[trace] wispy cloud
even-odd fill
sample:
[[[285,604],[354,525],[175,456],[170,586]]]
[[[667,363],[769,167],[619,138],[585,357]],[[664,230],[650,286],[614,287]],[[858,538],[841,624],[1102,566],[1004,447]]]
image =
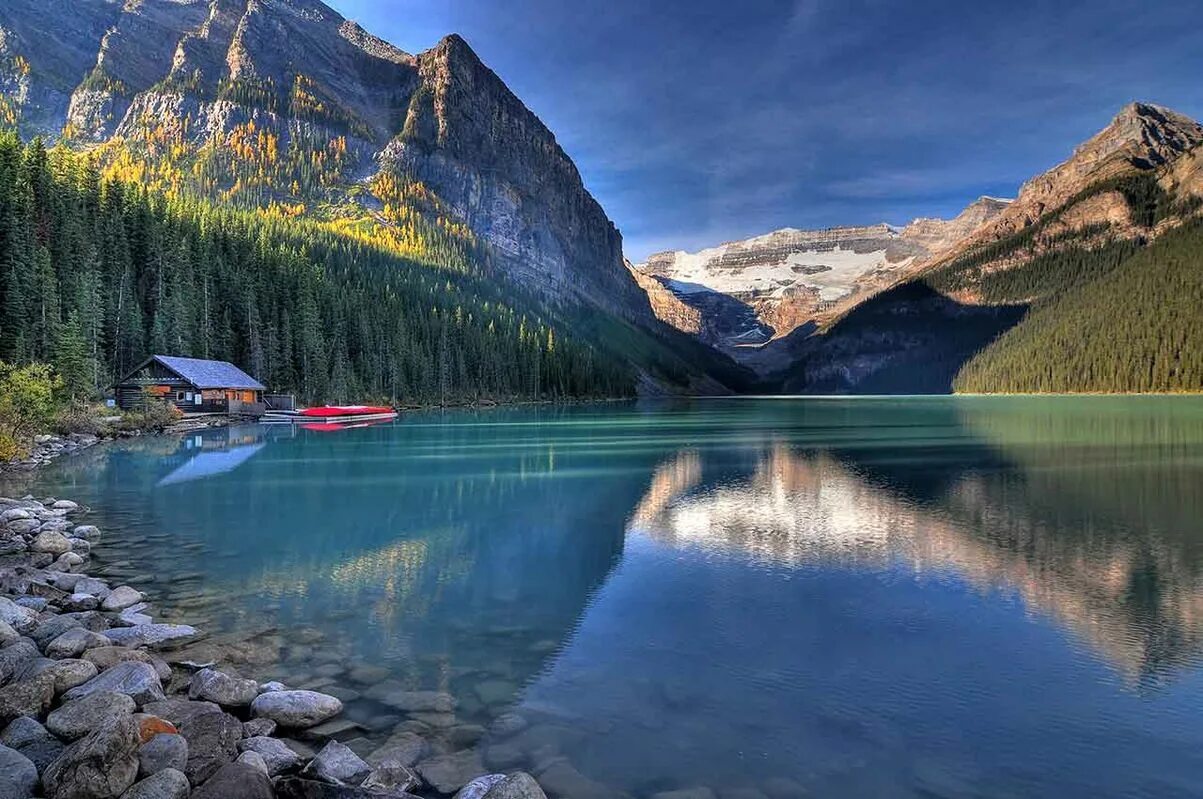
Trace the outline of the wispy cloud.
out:
[[[1203,115],[1203,84],[1198,79],[1198,53],[1203,52],[1203,30],[1186,22],[1198,16],[1198,0],[1162,0],[1154,13],[1134,13],[1129,0],[1015,0],[1006,9],[951,0],[740,0],[575,0],[419,2],[415,0],[333,0],[371,29],[412,50],[434,43],[439,25],[463,32],[482,56],[547,123],[577,162],[588,185],[623,231],[632,257],[677,244],[687,248],[786,226],[855,224],[952,213],[982,193],[1010,193],[1025,179],[1059,161],[1132,98],[1151,98],[1193,115]]]

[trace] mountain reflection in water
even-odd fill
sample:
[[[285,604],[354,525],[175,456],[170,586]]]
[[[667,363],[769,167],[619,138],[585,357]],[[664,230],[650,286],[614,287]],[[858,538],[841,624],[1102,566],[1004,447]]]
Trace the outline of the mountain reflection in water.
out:
[[[190,654],[295,685],[342,693],[362,747],[410,724],[451,748],[469,745],[500,715],[516,709],[530,724],[516,735],[485,734],[478,744],[486,766],[536,770],[553,797],[639,796],[704,785],[727,797],[841,796],[1192,795],[1203,772],[1203,677],[1198,669],[1203,613],[1203,402],[1193,399],[1083,399],[895,398],[709,401],[677,405],[609,405],[409,415],[395,424],[330,434],[249,426],[187,439],[148,439],[90,450],[39,475],[36,490],[89,502],[106,534],[99,567],[161,599],[164,620],[188,620],[213,633]],[[458,700],[455,714],[413,719],[387,703],[392,691],[442,689]]]

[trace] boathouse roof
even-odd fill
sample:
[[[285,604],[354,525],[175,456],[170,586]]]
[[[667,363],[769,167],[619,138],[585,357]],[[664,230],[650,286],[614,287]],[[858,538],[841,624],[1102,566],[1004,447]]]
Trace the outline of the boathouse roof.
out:
[[[198,389],[243,389],[265,391],[266,387],[230,362],[161,355],[152,355],[130,374],[136,374],[152,362],[158,362]]]

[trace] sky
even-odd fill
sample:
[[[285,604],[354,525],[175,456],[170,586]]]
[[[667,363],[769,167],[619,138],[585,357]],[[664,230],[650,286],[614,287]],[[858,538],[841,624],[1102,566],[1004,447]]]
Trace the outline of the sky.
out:
[[[951,217],[980,195],[1013,197],[1023,181],[1063,160],[1133,99],[1163,104],[1196,118],[1203,117],[1203,7],[1201,0],[1066,0],[1001,2],[888,0],[326,0],[341,13],[411,53],[430,48],[446,33],[457,32],[549,128],[580,169],[586,185],[624,234],[627,256],[637,261],[658,250],[696,249],[785,227],[814,228],[887,222],[900,225],[920,216]]]

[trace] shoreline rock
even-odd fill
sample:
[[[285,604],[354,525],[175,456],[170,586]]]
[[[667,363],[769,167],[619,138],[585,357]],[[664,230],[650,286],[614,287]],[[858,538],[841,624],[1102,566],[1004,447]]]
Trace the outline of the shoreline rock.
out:
[[[145,594],[127,585],[112,586],[83,572],[102,531],[78,519],[88,511],[68,499],[0,498],[0,796],[58,799],[268,799],[275,797],[337,797],[341,799],[407,799],[457,796],[461,799],[547,799],[535,779],[524,772],[488,775],[475,749],[449,753],[430,752],[418,736],[393,740],[365,759],[329,736],[319,750],[285,736],[295,734],[322,741],[323,733],[355,725],[337,720],[344,708],[341,699],[315,690],[294,690],[281,683],[261,683],[204,663],[175,662],[168,651],[204,636],[190,625],[155,623]],[[398,692],[393,702],[410,710],[450,711],[454,702],[446,693]]]

